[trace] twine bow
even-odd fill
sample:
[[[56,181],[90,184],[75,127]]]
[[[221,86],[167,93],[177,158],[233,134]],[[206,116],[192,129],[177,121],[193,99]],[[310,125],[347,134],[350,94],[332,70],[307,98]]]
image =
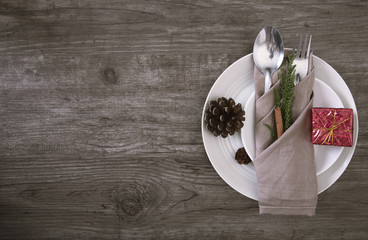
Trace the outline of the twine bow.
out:
[[[322,145],[327,141],[328,143],[332,139],[331,143],[333,144],[333,136],[334,130],[338,128],[338,126],[351,119],[351,117],[348,118],[342,121],[343,122],[336,123],[336,115],[337,113],[335,108],[333,118],[333,123],[331,127],[327,128],[317,128],[312,130],[322,130],[318,135],[315,141],[313,142],[316,142],[319,137],[327,132],[329,132],[328,133],[321,144]],[[348,129],[341,129],[341,131],[345,131],[350,132],[352,131]]]

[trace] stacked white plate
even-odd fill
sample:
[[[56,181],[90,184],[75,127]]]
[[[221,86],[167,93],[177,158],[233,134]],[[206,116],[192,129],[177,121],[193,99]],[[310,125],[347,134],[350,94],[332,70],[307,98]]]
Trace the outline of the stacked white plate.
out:
[[[217,172],[225,182],[237,191],[246,196],[253,199],[258,200],[258,193],[255,169],[253,164],[243,165],[238,164],[235,158],[235,154],[238,149],[244,146],[249,156],[254,157],[254,87],[253,72],[254,66],[252,53],[238,60],[231,65],[221,74],[212,87],[207,97],[204,107],[202,117],[202,134],[204,146],[210,161]],[[314,107],[350,108],[354,111],[353,142],[353,147],[322,146],[314,145],[317,170],[318,192],[321,193],[333,184],[341,175],[345,170],[349,163],[353,155],[356,146],[358,135],[358,116],[356,106],[352,95],[348,87],[342,78],[331,66],[321,59],[314,55],[313,60],[316,76],[314,91],[315,96]],[[204,127],[204,116],[205,110],[211,100],[215,100],[220,97],[233,98],[237,103],[241,103],[246,112],[246,119],[241,132],[226,138],[216,137]]]

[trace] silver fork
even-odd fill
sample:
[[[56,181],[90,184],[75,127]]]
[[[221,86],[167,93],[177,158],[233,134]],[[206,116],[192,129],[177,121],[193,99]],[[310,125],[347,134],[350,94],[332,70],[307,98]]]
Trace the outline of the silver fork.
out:
[[[296,41],[292,52],[296,54],[296,56],[294,60],[294,64],[296,65],[295,72],[296,78],[295,76],[294,85],[295,85],[299,83],[301,79],[302,79],[307,75],[308,69],[308,63],[310,52],[311,45],[312,35],[309,35],[309,38],[308,49],[307,46],[308,35],[305,36],[305,38],[303,46],[302,45],[303,40],[303,36],[301,33],[298,47],[296,48],[297,43],[298,39],[298,33],[296,36]]]

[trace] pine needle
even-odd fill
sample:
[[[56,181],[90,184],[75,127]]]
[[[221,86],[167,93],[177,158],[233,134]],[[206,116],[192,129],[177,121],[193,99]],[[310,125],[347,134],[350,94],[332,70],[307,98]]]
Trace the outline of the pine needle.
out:
[[[273,139],[273,141],[277,140],[278,139],[276,131],[269,125],[268,124],[264,124],[269,130]]]
[[[281,97],[279,91],[276,90],[276,88],[274,89],[275,95],[275,103],[276,107],[281,107]]]

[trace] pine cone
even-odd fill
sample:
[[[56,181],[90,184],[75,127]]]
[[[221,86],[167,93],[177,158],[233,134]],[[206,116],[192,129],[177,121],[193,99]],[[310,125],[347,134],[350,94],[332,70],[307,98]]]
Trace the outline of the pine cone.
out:
[[[241,109],[243,108],[239,102],[236,106],[234,101],[231,97],[229,100],[223,97],[216,100],[210,102],[209,106],[206,110],[205,115],[205,121],[207,129],[214,133],[215,137],[221,135],[224,139],[229,135],[227,134],[233,135],[237,130],[241,129],[244,125],[243,121],[245,120],[245,111]]]
[[[236,153],[235,158],[239,164],[244,164],[246,165],[250,163],[251,161],[251,160],[247,154],[244,147],[243,148],[239,148]]]

